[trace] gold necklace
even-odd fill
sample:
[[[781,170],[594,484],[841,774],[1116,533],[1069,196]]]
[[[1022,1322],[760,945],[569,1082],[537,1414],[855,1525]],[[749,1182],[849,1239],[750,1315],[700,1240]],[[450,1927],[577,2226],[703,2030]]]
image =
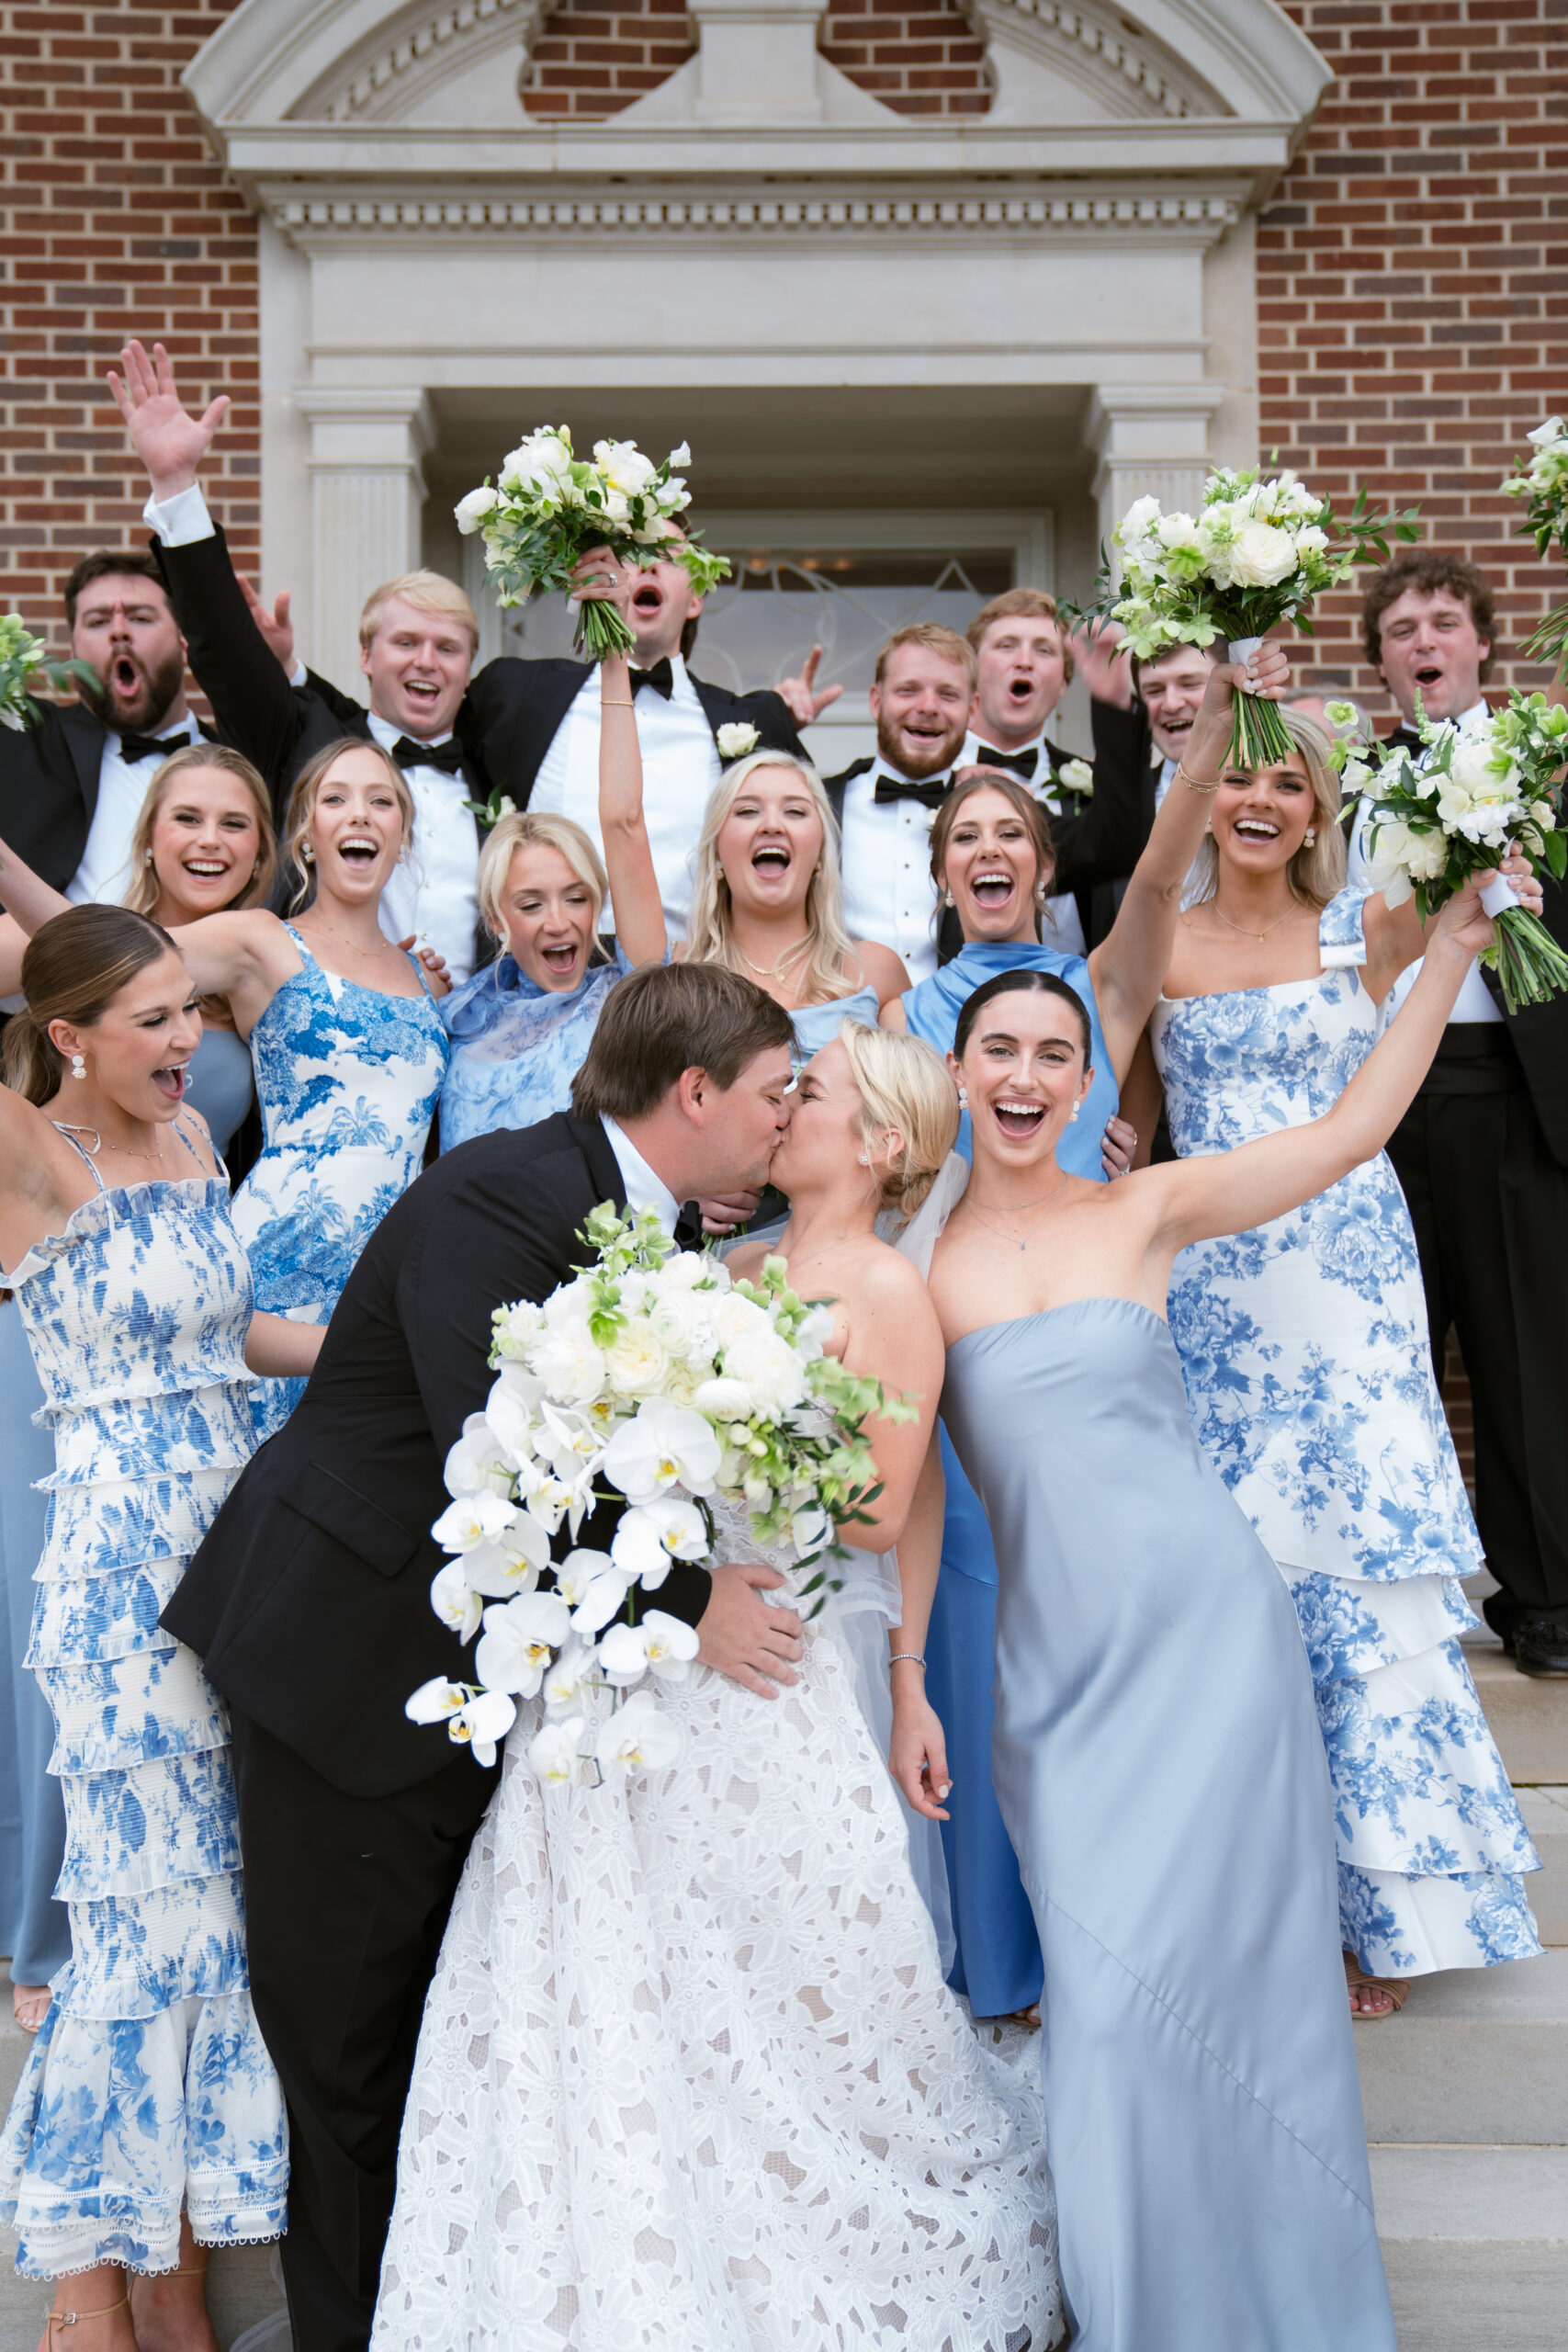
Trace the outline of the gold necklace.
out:
[[[317,926],[340,944],[348,947],[350,951],[370,960],[389,946],[395,948],[394,944],[387,940],[383,934],[380,939],[377,949],[365,949],[337,932],[318,914],[316,921]]]
[[[811,933],[804,935],[781,954],[773,966],[764,967],[752,961],[736,941],[737,951],[750,972],[760,979],[773,978],[776,980],[782,978],[784,966],[802,948],[809,945]]]
[[[81,1135],[93,1134],[94,1143],[90,1146],[84,1146],[90,1157],[96,1157],[101,1150],[106,1149],[118,1154],[162,1166],[164,1160],[161,1148],[152,1153],[137,1152],[130,1148],[113,1143],[104,1145],[100,1130],[73,1123],[54,1120],[55,1126]]]
[[[1072,1180],[1070,1170],[1047,1195],[1042,1196],[1044,1204],[1028,1227],[1023,1238],[1017,1245],[1021,1252],[1026,1251],[1029,1240],[1043,1221],[1047,1209]],[[1011,1242],[1015,1237],[994,1226],[976,1203],[966,1195],[964,1204],[972,1210],[981,1222],[1000,1238]],[[1020,1204],[1021,1209],[1036,1204],[1032,1202]]]
[[[1210,900],[1209,904],[1212,910],[1222,922],[1238,934],[1255,939],[1261,944],[1271,933],[1300,910],[1294,904],[1280,918],[1262,932],[1254,932],[1237,924],[1224,913],[1215,900]]]

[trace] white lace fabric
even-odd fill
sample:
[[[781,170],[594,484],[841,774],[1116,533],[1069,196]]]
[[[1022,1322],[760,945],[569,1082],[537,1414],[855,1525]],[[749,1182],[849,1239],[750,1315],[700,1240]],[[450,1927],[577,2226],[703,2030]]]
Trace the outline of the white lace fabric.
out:
[[[538,1702],[521,1710],[502,1782],[469,1858],[429,1997],[400,2149],[398,2199],[382,2277],[372,2352],[1047,2352],[1060,2329],[1053,2212],[1035,2053],[1026,2041],[985,2045],[942,1982],[935,1935],[909,1873],[907,1830],[886,1768],[867,1736],[838,1640],[820,1625],[809,1630],[801,1682],[769,1702],[702,1667],[660,1698],[684,1734],[679,1761],[639,1782],[542,1788],[524,1760]]]

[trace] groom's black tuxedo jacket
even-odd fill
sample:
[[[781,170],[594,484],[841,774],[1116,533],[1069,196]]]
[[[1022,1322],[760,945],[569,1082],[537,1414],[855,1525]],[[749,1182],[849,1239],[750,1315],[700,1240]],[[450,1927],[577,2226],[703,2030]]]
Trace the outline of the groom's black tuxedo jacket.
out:
[[[457,731],[467,753],[481,766],[491,784],[510,796],[520,808],[526,808],[541,765],[558,729],[593,666],[574,660],[500,658],[490,662],[473,677],[458,715]],[[693,676],[691,682],[714,735],[727,723],[749,724],[758,729],[759,749],[780,751],[797,760],[807,758],[783,698],[770,689],[739,695]]]
[[[494,1307],[522,1298],[541,1301],[587,1257],[577,1232],[594,1204],[626,1200],[618,1167],[600,1123],[561,1113],[527,1130],[496,1132],[457,1148],[420,1177],[378,1226],[344,1287],[302,1400],[286,1425],[248,1464],[163,1615],[164,1626],[200,1656],[218,1690],[345,1793],[379,1798],[434,1775],[452,1760],[453,1748],[440,1726],[415,1727],[403,1713],[408,1695],[434,1675],[470,1680],[473,1657],[432,1612],[428,1588],[446,1559],[428,1532],[446,1504],[442,1465],[468,1415],[481,1410],[493,1378],[488,1365]],[[657,1605],[694,1623],[707,1604],[706,1571],[675,1564]],[[581,1529],[582,1544],[604,1543],[612,1521],[604,1510]]]

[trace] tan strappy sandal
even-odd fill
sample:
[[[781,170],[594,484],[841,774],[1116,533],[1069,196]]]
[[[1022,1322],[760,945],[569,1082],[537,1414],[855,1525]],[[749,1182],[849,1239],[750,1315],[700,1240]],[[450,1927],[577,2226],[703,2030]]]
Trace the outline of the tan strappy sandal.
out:
[[[46,2325],[49,2332],[48,2340],[51,2347],[54,2341],[52,2332],[56,2327],[73,2327],[84,2321],[111,2313],[115,2311],[128,2306],[129,2295],[123,2295],[115,2303],[90,2311],[46,2314]]]
[[[1382,2021],[1399,2013],[1406,2003],[1410,1989],[1410,1981],[1379,1977],[1365,1973],[1350,1954],[1345,1953],[1344,1958],[1347,1984],[1352,1992],[1364,1986],[1388,1995],[1390,2005],[1387,2008],[1368,2010],[1352,2007],[1352,2020],[1357,2023]]]

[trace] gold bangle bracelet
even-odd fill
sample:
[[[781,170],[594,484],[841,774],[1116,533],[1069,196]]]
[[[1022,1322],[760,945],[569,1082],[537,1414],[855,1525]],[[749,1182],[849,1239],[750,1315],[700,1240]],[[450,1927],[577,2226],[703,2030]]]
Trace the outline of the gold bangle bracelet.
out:
[[[1179,781],[1193,791],[1205,796],[1217,792],[1224,779],[1217,779],[1210,784],[1199,783],[1188,774],[1183,763],[1179,761],[1173,782]]]
[[[635,708],[635,703],[632,699],[602,697],[601,707],[619,707]]]

